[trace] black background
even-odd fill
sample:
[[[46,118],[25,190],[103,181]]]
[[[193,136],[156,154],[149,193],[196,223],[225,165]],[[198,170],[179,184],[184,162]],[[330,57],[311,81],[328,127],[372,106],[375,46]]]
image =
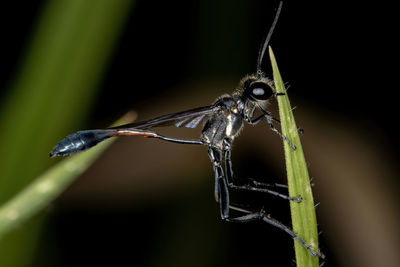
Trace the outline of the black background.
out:
[[[107,69],[96,101],[85,128],[106,126],[132,107],[140,111],[154,109],[154,98],[167,96],[172,88],[187,81],[225,79],[238,81],[245,74],[254,72],[259,47],[271,24],[278,1],[162,1],[137,1]],[[290,83],[290,97],[323,114],[333,114],[362,129],[364,125],[372,126],[383,140],[391,161],[397,162],[399,146],[395,129],[397,118],[397,76],[393,70],[398,69],[394,41],[397,31],[390,7],[371,2],[358,4],[352,2],[320,1],[315,3],[300,1],[286,1],[271,43],[284,79]],[[216,224],[220,232],[202,233],[221,246],[214,253],[214,266],[290,266],[294,258],[291,240],[275,228],[256,225],[251,227],[229,226],[219,221],[217,207],[213,202],[211,176],[210,183],[194,191],[185,192],[182,197],[169,198],[163,205],[151,203],[142,207],[98,210],[69,206],[67,200],[60,202],[60,209],[55,210],[43,239],[43,246],[38,252],[38,264],[52,263],[58,266],[156,266],[161,264],[154,257],[163,257],[153,251],[164,251],[160,237],[176,222],[169,217],[179,218],[185,209],[209,209],[210,218],[186,218],[190,228],[190,222],[201,220],[203,224]],[[2,98],[8,93],[3,90],[15,73],[43,1],[25,1],[21,10],[21,3],[9,1],[2,4],[1,29],[2,35],[0,85]],[[268,198],[268,210],[287,225],[290,220],[288,206],[284,201]],[[234,163],[241,173],[252,168],[257,175],[257,166],[262,163],[249,156],[245,161]],[[322,248],[329,258],[326,266],[335,266],[336,262],[322,236]],[[202,266],[198,258],[192,263],[186,261],[186,266]],[[256,205],[263,205],[265,197],[254,199]],[[264,59],[265,72],[270,73],[268,59]],[[204,206],[194,201],[198,197],[204,199]],[[268,176],[278,177],[283,175],[272,171]],[[205,243],[198,246],[206,251],[209,244]],[[172,102],[172,111],[181,109]],[[241,148],[248,154],[252,153],[251,148]],[[105,227],[115,229],[111,232],[104,231]],[[187,236],[188,243],[195,237]]]

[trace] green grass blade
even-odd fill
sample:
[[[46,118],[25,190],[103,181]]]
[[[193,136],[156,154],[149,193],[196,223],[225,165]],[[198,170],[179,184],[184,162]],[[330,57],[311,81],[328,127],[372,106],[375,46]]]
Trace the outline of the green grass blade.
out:
[[[57,1],[47,1],[32,35],[32,39],[13,82],[10,86],[9,92],[0,109],[0,203],[3,203],[49,166],[50,162],[45,156],[54,143],[59,137],[64,135],[82,123],[94,97],[97,88],[125,19],[126,19],[132,0],[98,0],[95,4],[91,1],[71,0],[61,0]]]
[[[292,201],[290,203],[293,231],[310,245],[314,251],[318,251],[318,235],[316,217],[312,192],[306,163],[297,128],[290,104],[287,94],[277,97],[279,109],[282,133],[298,148],[294,151],[284,140],[284,147],[289,193],[290,196],[295,197],[301,196],[304,200],[300,203]],[[297,267],[319,267],[319,258],[311,255],[308,250],[297,241],[294,241]],[[269,48],[270,57],[272,65],[274,81],[277,93],[285,93],[286,91],[283,81],[279,72],[275,58],[271,48]]]
[[[54,160],[48,159],[48,152],[61,137],[78,128],[86,119],[100,82],[116,43],[131,10],[134,0],[99,0],[93,1],[71,0],[58,0],[56,1],[43,1],[43,6],[38,13],[38,17],[20,59],[20,63],[9,86],[8,94],[1,99],[0,112],[0,205],[7,202],[53,164]],[[14,267],[31,266],[37,248],[44,216],[37,216],[16,230],[4,235],[0,242],[0,266]],[[10,21],[8,26],[13,27],[14,22]]]

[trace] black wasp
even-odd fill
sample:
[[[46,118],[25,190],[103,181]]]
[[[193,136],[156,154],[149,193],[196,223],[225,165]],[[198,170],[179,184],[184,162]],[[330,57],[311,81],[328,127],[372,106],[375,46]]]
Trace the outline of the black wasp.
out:
[[[294,233],[291,229],[280,222],[272,218],[262,210],[257,212],[251,211],[235,205],[230,202],[229,189],[244,190],[269,193],[293,201],[301,202],[301,198],[293,198],[268,189],[267,185],[252,180],[246,185],[239,185],[235,184],[232,167],[231,154],[232,143],[243,127],[244,122],[254,125],[265,119],[272,130],[282,138],[295,150],[296,148],[288,139],[275,128],[273,121],[279,121],[271,116],[265,109],[268,99],[282,95],[275,92],[273,81],[266,77],[261,68],[261,62],[278,19],[282,5],[282,1],[279,6],[270,30],[263,45],[259,51],[256,74],[244,77],[240,82],[237,89],[231,96],[227,95],[222,96],[211,105],[162,116],[146,121],[119,126],[114,128],[79,131],[66,137],[58,143],[50,153],[51,157],[75,154],[86,150],[108,138],[116,136],[140,136],[160,139],[165,141],[184,144],[202,145],[208,147],[208,154],[212,163],[215,174],[215,200],[220,203],[220,215],[223,220],[231,222],[246,222],[262,220],[283,230],[296,239],[314,256],[325,257],[320,251],[315,251],[302,239]],[[175,125],[177,127],[195,128],[204,120],[202,132],[199,140],[180,139],[161,135],[151,130],[154,127]],[[245,214],[238,217],[231,217],[230,210],[235,210]],[[261,115],[257,117],[253,116],[256,110],[260,111]]]

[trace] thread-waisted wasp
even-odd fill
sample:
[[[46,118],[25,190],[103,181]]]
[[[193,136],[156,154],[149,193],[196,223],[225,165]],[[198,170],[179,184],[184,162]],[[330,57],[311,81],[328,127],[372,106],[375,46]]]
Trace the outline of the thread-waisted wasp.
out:
[[[243,190],[268,193],[292,201],[301,202],[301,197],[292,197],[267,189],[268,185],[251,180],[247,185],[239,185],[235,183],[231,158],[231,151],[232,143],[244,126],[244,122],[252,125],[256,125],[265,119],[270,128],[289,144],[294,151],[296,148],[289,139],[284,136],[274,125],[274,121],[280,123],[265,109],[269,99],[285,94],[275,92],[273,81],[266,77],[261,68],[263,57],[277,22],[282,6],[281,2],[276,13],[273,23],[263,44],[259,50],[256,73],[245,77],[241,80],[236,90],[230,95],[224,95],[220,97],[211,105],[162,116],[149,120],[106,129],[86,130],[77,132],[66,137],[57,144],[50,153],[50,157],[70,155],[84,151],[111,137],[118,136],[139,136],[153,138],[181,144],[201,145],[208,147],[208,154],[212,164],[215,175],[215,182],[214,193],[216,201],[220,204],[220,216],[225,221],[242,223],[260,220],[275,226],[284,231],[297,240],[314,256],[325,257],[322,253],[312,248],[288,227],[273,218],[263,210],[255,212],[231,203],[229,190]],[[195,128],[202,123],[203,127],[200,138],[191,140],[171,137],[158,134],[151,128],[163,126],[170,126]],[[244,214],[237,217],[231,216],[230,210],[235,210]],[[256,109],[261,115],[255,116]]]

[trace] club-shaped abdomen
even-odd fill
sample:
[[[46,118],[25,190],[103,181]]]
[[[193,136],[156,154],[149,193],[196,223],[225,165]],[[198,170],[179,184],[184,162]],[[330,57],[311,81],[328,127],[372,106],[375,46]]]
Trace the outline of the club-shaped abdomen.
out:
[[[79,131],[66,137],[57,144],[50,153],[50,157],[71,155],[77,153],[84,151],[96,145],[102,141],[115,135],[116,130],[112,129],[108,129],[106,130],[91,130]]]

